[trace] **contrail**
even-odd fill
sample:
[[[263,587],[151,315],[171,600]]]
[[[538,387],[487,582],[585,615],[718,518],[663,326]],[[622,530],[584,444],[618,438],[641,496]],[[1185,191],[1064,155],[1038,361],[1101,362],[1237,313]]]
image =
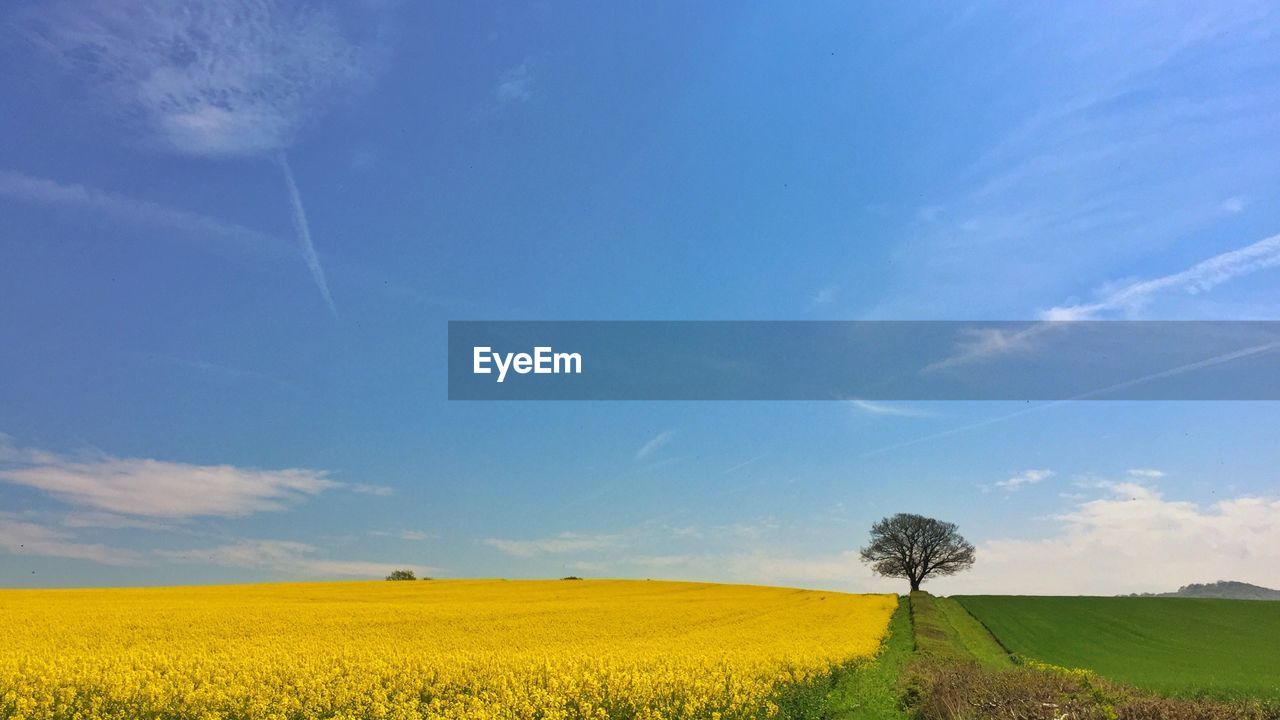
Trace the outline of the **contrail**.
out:
[[[305,261],[316,284],[335,319],[338,315],[332,299],[323,268],[320,263],[313,244],[305,211],[286,153],[280,150],[275,157],[281,169],[291,201],[293,222]]]
[[[315,251],[298,189],[285,154],[309,121],[367,85],[385,47],[383,28],[389,17],[373,3],[363,12],[300,0],[141,0],[129,4],[112,0],[52,0],[16,17],[17,30],[68,76],[78,82],[101,107],[107,119],[152,148],[197,158],[274,158],[283,173],[291,201],[295,233],[312,276],[333,316],[338,317],[325,276]],[[78,196],[58,187],[34,187],[35,191],[62,202],[117,208],[123,204],[112,197],[83,192]],[[190,221],[159,209],[142,208],[136,213],[169,223]]]
[[[1206,292],[1227,281],[1265,269],[1280,266],[1280,234],[1276,234],[1243,247],[1208,258],[1181,272],[1130,284],[1110,293],[1097,302],[1052,308],[1042,313],[1043,318],[1049,320],[1078,320],[1091,319],[1103,312],[1135,308],[1140,306],[1156,293],[1179,289],[1192,293]]]
[[[980,428],[1067,403],[1084,400],[1142,384],[1221,364],[1257,354],[1280,349],[1280,340],[1244,348],[1205,359],[1082,393],[1071,397],[1028,407],[1011,413],[960,426],[865,452],[859,457],[864,459],[907,447]]]

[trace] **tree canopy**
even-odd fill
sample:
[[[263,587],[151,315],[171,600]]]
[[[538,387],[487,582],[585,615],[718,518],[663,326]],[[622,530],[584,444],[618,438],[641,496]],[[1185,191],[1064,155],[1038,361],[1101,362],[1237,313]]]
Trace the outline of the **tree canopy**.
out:
[[[958,534],[955,524],[915,514],[901,513],[876,521],[871,530],[871,543],[859,551],[863,561],[869,563],[874,571],[881,576],[908,579],[912,591],[919,590],[922,582],[931,577],[951,575],[970,568],[975,563],[975,547]]]

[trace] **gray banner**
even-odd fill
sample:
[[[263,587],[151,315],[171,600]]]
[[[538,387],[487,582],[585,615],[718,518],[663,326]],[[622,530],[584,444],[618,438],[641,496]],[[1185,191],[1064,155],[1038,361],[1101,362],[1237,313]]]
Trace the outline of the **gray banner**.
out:
[[[449,398],[453,400],[1275,400],[1280,399],[1280,321],[1095,321],[1073,322],[798,321],[451,321],[448,352]]]

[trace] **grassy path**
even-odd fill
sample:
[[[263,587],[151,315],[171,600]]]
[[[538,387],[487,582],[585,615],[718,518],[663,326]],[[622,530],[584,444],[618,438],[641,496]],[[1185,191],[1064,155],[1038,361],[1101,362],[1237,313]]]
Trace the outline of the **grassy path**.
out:
[[[914,643],[909,604],[903,599],[890,620],[888,635],[874,661],[860,666],[842,675],[827,697],[828,717],[840,720],[900,720],[907,717],[899,708],[898,678],[903,668],[912,657]]]
[[[926,593],[916,593],[900,602],[890,621],[888,635],[874,661],[857,667],[841,675],[826,699],[827,717],[837,720],[902,720],[908,717],[900,707],[901,689],[899,681],[904,669],[917,653],[943,659],[974,659],[987,667],[1008,667],[1012,664],[1008,654],[982,624],[954,599],[934,597]]]
[[[995,668],[1007,667],[1013,664],[1009,653],[980,621],[967,611],[963,605],[953,598],[936,598],[932,601],[948,625],[951,642],[976,659],[982,665]]]
[[[993,668],[1008,667],[1012,664],[1010,656],[986,628],[957,601],[950,598],[938,598],[922,591],[911,594],[911,610],[917,650],[921,655],[941,660],[976,660],[984,666]]]

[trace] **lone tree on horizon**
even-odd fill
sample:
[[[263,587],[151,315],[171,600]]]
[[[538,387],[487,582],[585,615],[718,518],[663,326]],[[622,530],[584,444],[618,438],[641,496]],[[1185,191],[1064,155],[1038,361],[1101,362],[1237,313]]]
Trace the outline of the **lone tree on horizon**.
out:
[[[912,591],[918,591],[922,582],[929,577],[951,575],[970,568],[975,563],[975,547],[958,534],[956,524],[908,513],[900,513],[877,521],[871,528],[871,543],[860,550],[862,560],[871,564],[873,571],[882,576],[908,579]]]

